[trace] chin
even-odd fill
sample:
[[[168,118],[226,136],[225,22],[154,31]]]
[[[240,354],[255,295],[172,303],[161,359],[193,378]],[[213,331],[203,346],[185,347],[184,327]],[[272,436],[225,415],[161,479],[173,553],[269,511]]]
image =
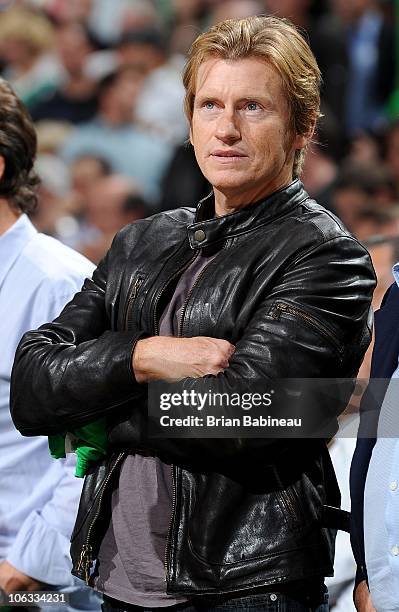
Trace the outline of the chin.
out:
[[[248,189],[251,185],[251,179],[247,177],[240,176],[238,172],[234,173],[229,173],[228,175],[225,173],[209,173],[208,176],[205,175],[207,179],[211,184],[214,188],[222,192],[233,190],[244,190]]]

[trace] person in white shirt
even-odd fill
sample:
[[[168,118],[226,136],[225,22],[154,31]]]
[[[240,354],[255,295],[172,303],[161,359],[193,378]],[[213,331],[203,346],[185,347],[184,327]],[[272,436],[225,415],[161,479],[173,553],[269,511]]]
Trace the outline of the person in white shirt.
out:
[[[370,594],[373,605],[378,612],[394,610],[399,610],[399,451],[398,393],[399,389],[399,357],[397,353],[397,366],[393,373],[382,404],[378,423],[377,438],[369,464],[364,491],[364,534],[365,556]],[[393,274],[396,284],[390,292],[390,299],[388,304],[390,311],[386,318],[393,321],[395,325],[394,341],[397,347],[399,312],[398,290],[399,282],[399,262],[393,266]]]
[[[386,612],[399,609],[399,522],[398,518],[399,470],[398,386],[399,379],[399,262],[393,266],[393,275],[395,280],[386,292],[374,317],[375,329],[375,339],[371,364],[370,383],[363,396],[360,408],[360,423],[356,448],[352,461],[350,482],[351,494],[351,541],[357,565],[356,585],[354,595],[357,612]]]
[[[26,214],[34,209],[36,203],[35,186],[38,181],[33,171],[33,166],[36,149],[36,137],[31,120],[26,110],[6,81],[0,79],[0,363],[0,601],[7,602],[9,594],[16,591],[57,591],[68,595],[70,603],[61,606],[64,612],[74,612],[80,610],[100,610],[100,598],[70,573],[69,539],[77,510],[82,484],[74,475],[75,460],[70,459],[55,461],[49,455],[47,439],[43,437],[26,438],[20,435],[13,425],[9,410],[9,393],[11,370],[15,351],[22,334],[57,316],[95,267],[88,260],[56,240],[37,232]],[[48,612],[59,612],[61,604],[55,602],[44,609]]]

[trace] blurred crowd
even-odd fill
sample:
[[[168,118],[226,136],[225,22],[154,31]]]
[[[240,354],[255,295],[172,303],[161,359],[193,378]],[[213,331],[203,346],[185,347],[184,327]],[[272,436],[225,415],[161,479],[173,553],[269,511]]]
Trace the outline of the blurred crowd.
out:
[[[303,32],[311,44],[323,74],[322,108],[323,116],[314,142],[308,155],[302,179],[308,192],[341,218],[348,228],[370,248],[380,281],[375,298],[376,307],[391,280],[390,265],[398,257],[399,213],[399,102],[395,32],[395,3],[391,0],[0,0],[0,70],[29,108],[37,128],[39,143],[37,171],[42,181],[39,207],[32,220],[41,231],[51,234],[98,262],[109,246],[116,231],[125,224],[155,212],[184,205],[193,205],[210,190],[199,170],[188,137],[188,125],[183,112],[182,68],[189,45],[204,28],[223,19],[268,13],[289,17]]]

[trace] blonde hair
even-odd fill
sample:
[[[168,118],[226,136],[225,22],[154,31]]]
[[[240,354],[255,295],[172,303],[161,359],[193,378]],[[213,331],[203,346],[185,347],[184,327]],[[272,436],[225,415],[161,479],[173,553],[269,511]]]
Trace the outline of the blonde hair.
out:
[[[201,63],[212,57],[231,60],[237,60],[250,57],[257,57],[270,63],[277,71],[281,77],[283,89],[288,101],[290,114],[290,123],[289,128],[293,134],[307,135],[311,136],[316,122],[320,115],[320,96],[321,74],[314,56],[309,46],[299,31],[289,20],[272,16],[260,16],[224,21],[215,25],[196,39],[191,47],[183,74],[183,82],[186,92],[184,106],[186,115],[190,123],[192,119],[198,70]],[[305,148],[296,150],[294,159],[293,176],[299,176],[305,156]]]
[[[20,40],[29,46],[34,54],[39,54],[52,48],[55,42],[54,33],[54,29],[51,23],[45,16],[25,7],[17,7],[7,10],[1,15],[0,24],[0,40],[15,39]]]

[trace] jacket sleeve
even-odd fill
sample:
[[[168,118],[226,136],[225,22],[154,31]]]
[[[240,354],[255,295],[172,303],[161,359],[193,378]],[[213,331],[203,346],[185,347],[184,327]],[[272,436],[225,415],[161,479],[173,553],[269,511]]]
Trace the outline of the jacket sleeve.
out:
[[[11,413],[15,425],[23,435],[51,435],[75,428],[108,414],[127,399],[133,399],[144,391],[135,380],[131,365],[131,355],[136,343],[143,334],[123,331],[111,331],[105,303],[105,291],[107,279],[109,254],[94,271],[92,279],[86,280],[81,291],[77,293],[53,322],[41,326],[38,330],[27,332],[22,338],[17,349],[12,372],[10,401]]]
[[[143,416],[145,404],[146,385],[137,385],[131,367],[131,355],[140,333],[110,331],[104,298],[108,264],[106,259],[54,322],[24,336],[17,351],[12,380],[12,413],[15,424],[24,435],[49,434],[78,427],[123,406],[129,413],[131,444],[188,458],[208,450],[212,454],[230,455],[246,448],[252,448],[256,442],[249,440],[224,440],[222,445],[212,440],[148,440],[146,432],[147,423]],[[185,388],[199,391],[204,388],[230,393],[243,381],[289,377],[311,378],[348,375],[356,372],[370,339],[367,320],[375,279],[367,252],[354,240],[343,237],[325,242],[302,255],[289,266],[269,295],[259,296],[254,313],[239,339],[229,368],[219,375],[184,381]],[[35,410],[28,414],[24,408],[26,395],[31,396]],[[140,396],[141,400],[137,409],[135,400]]]

